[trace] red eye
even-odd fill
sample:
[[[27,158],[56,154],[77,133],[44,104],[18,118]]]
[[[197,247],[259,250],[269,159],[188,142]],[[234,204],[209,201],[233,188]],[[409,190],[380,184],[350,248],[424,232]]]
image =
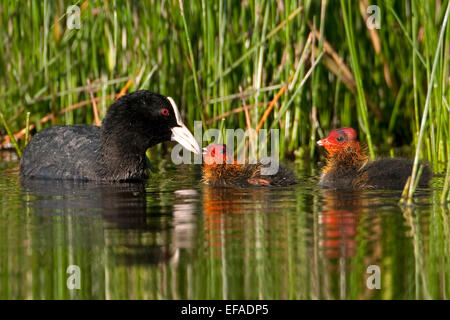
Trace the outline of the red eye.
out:
[[[169,110],[167,108],[163,108],[165,109],[162,109],[161,113],[163,114],[161,115],[167,116],[169,114]]]

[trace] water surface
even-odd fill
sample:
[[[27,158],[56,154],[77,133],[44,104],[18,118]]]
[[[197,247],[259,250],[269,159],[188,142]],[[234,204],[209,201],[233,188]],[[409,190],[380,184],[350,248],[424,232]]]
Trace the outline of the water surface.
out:
[[[376,191],[352,193],[337,193],[316,188],[317,169],[302,163],[292,163],[301,184],[287,188],[251,188],[247,189],[217,188],[201,185],[199,166],[172,166],[167,162],[145,183],[120,183],[112,184],[60,181],[21,181],[18,176],[18,162],[13,156],[2,153],[0,164],[0,299],[422,299],[426,298],[447,299],[450,294],[450,237],[449,208],[438,205],[442,181],[437,177],[429,190],[420,190],[415,209],[405,210],[397,205],[400,191]],[[73,274],[72,264],[80,268],[80,289],[70,289]],[[380,289],[372,288],[368,284],[375,284],[372,272],[366,272],[371,265],[380,269]]]

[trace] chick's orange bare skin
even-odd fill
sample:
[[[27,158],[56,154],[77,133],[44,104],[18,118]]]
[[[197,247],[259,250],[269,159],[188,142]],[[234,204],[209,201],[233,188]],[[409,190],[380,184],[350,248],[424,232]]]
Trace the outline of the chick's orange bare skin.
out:
[[[211,144],[204,148],[203,151],[203,155],[204,163],[207,165],[217,165],[225,163],[231,164],[234,163],[233,158],[233,153],[223,144]]]
[[[351,148],[359,148],[359,143],[356,131],[350,127],[343,127],[345,128],[336,129],[332,130],[327,137],[318,141],[317,143],[319,146],[323,146],[326,150],[328,152],[331,154],[342,152],[344,148],[350,147]]]

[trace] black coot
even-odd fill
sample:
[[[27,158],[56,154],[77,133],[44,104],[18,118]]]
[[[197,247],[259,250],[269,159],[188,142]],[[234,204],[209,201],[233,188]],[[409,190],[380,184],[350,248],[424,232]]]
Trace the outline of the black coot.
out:
[[[111,105],[100,127],[89,125],[53,126],[42,130],[34,136],[23,152],[20,165],[21,176],[25,178],[65,179],[80,180],[104,180],[117,181],[143,179],[147,178],[147,161],[145,153],[147,149],[161,142],[174,140],[190,151],[199,154],[200,148],[192,134],[184,125],[177,107],[173,100],[162,95],[148,91],[142,90],[125,95]]]

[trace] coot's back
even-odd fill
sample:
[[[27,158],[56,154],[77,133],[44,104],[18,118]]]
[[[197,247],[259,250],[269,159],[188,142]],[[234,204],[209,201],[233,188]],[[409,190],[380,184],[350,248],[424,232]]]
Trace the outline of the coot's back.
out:
[[[74,125],[72,126],[53,126],[42,130],[36,134],[26,147],[23,152],[20,164],[20,168],[21,176],[25,178],[70,179],[77,180],[96,180],[96,176],[97,156],[100,150],[100,128],[92,125]]]

